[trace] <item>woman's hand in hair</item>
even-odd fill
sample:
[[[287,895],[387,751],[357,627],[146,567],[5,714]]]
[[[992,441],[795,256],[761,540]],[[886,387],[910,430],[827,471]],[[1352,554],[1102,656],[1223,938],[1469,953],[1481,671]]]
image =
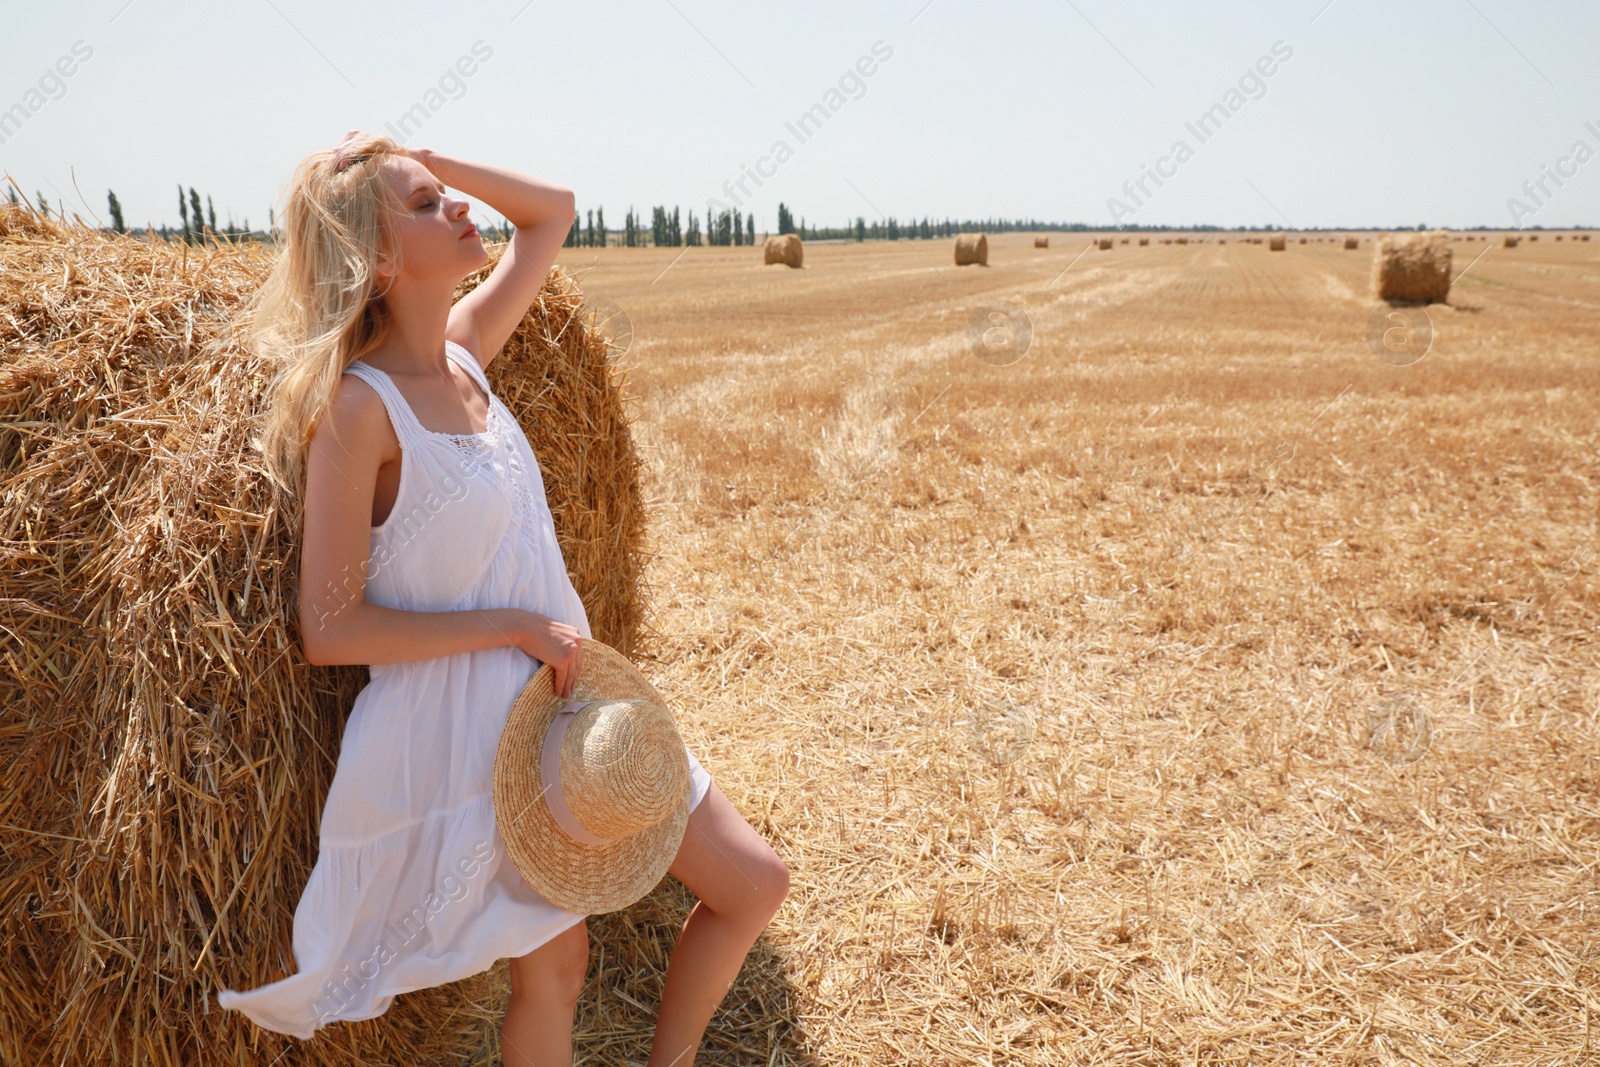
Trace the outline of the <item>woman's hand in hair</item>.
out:
[[[336,163],[342,160],[347,150],[356,144],[369,139],[370,135],[356,129],[350,129],[344,136],[332,149]]]
[[[438,176],[434,169],[434,154],[432,150],[424,148],[416,149],[410,149],[402,146],[401,151],[410,158],[420,163],[436,177]]]

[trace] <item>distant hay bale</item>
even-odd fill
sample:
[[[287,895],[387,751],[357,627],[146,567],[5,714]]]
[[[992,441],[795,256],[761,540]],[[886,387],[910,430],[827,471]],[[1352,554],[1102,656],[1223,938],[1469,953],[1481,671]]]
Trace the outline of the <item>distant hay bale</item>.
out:
[[[1269,246],[1269,251],[1282,251],[1286,250],[1286,237],[1281,234],[1275,234],[1270,237]]]
[[[1563,235],[1558,235],[1554,236],[1554,240],[1558,242],[1563,240]]]
[[[1110,250],[1113,246],[1113,240],[1110,238],[1100,238],[1097,242],[1098,250]]]
[[[1590,235],[1588,234],[1581,235],[1580,240],[1584,242],[1590,241]]]
[[[1049,240],[1048,236],[1036,236],[1034,239],[1034,248],[1048,248],[1049,244]]]
[[[1217,240],[1218,245],[1222,245],[1227,243],[1227,238],[1223,237],[1219,237]]]
[[[1138,239],[1138,246],[1149,246],[1149,237],[1142,237]]]
[[[1346,250],[1355,250],[1359,248],[1359,239],[1355,237],[1345,237],[1342,247]]]
[[[771,235],[766,242],[764,250],[764,265],[782,264],[792,268],[801,268],[803,264],[803,244],[798,235],[794,233]]]
[[[1129,238],[1122,238],[1120,242],[1121,244],[1125,245],[1129,244]]]
[[[0,425],[25,424],[26,432],[1,434],[0,621],[9,649],[0,687],[7,726],[0,734],[0,820],[10,825],[0,872],[0,941],[6,990],[0,1061],[33,1064],[298,1064],[482,1062],[498,1033],[507,994],[506,966],[399,996],[380,1018],[324,1026],[310,1042],[258,1029],[244,1014],[216,1007],[218,988],[250,989],[292,971],[292,915],[318,855],[319,823],[347,715],[369,676],[364,665],[312,666],[302,657],[296,567],[302,512],[297,494],[269,479],[251,442],[272,369],[247,352],[226,325],[264,278],[272,254],[259,244],[189,246],[44,221],[0,202]],[[616,647],[635,646],[644,606],[638,592],[646,514],[626,405],[605,339],[586,326],[582,291],[558,266],[487,373],[495,392],[518,417],[539,459],[561,551],[597,638]],[[490,261],[462,282],[458,296],[483,280],[505,248],[490,243]]]
[[[1451,279],[1451,251],[1447,232],[1440,230],[1424,233],[1384,234],[1377,239],[1374,255],[1372,277],[1374,295],[1380,300],[1423,303],[1444,302],[1448,296]]]
[[[1187,236],[1180,236],[1175,239],[1175,242],[1180,245],[1186,245],[1190,242]]]
[[[1302,237],[1298,239],[1298,244],[1304,245],[1308,243],[1308,238]]]
[[[1519,237],[1508,234],[1502,236],[1502,243],[1504,248],[1514,248],[1518,246],[1519,242]]]
[[[954,257],[955,265],[987,265],[987,242],[986,235],[982,233],[964,233],[958,235],[955,242]]]
[[[1536,242],[1540,239],[1538,234],[1529,234],[1527,239],[1531,242]]]

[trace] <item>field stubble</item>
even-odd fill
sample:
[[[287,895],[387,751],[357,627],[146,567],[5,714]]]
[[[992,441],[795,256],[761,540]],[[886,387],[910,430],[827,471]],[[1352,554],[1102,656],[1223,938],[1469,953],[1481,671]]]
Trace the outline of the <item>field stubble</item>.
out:
[[[1080,253],[1088,235],[1061,235],[1045,250],[1018,233],[991,240],[990,267],[951,267],[948,241],[807,248],[805,270],[760,267],[760,249],[694,248],[663,275],[675,249],[581,250],[563,260],[586,289],[629,310],[636,340],[625,357],[653,499],[651,668],[712,775],[792,867],[793,891],[711,1028],[761,1020],[754,999],[807,1031],[781,1040],[788,1054],[827,1062],[1116,1063],[1333,1057],[1342,1062],[1569,1062],[1589,1048],[1600,887],[1593,845],[1600,827],[1596,402],[1600,258],[1578,245],[1491,249],[1429,313],[1437,334],[1426,358],[1401,368],[1377,360],[1365,344],[1369,248],[1195,244]],[[1035,328],[1031,352],[1004,368],[976,359],[965,342],[968,311],[995,298],[1026,308]],[[765,1034],[722,1035],[765,1050]]]

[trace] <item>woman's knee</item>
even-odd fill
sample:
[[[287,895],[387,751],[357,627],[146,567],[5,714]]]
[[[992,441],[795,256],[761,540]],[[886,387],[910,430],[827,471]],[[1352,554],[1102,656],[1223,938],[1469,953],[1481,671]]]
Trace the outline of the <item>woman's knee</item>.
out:
[[[580,995],[586,975],[590,952],[585,918],[527,954],[510,959],[511,992],[515,996],[525,995],[543,998],[552,998],[575,1003]]]
[[[758,932],[766,927],[781,906],[790,888],[789,869],[775,853],[771,853],[760,862],[744,865],[748,880],[741,885],[742,891],[734,894],[731,901],[724,901],[723,908],[730,913],[729,917],[747,924]]]

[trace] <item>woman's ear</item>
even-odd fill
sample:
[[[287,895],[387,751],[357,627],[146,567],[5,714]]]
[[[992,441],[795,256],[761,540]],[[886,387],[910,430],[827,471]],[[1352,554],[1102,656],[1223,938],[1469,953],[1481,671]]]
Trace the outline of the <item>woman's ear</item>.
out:
[[[380,249],[374,264],[374,277],[380,288],[385,287],[392,282],[393,268],[392,260],[387,250]]]

